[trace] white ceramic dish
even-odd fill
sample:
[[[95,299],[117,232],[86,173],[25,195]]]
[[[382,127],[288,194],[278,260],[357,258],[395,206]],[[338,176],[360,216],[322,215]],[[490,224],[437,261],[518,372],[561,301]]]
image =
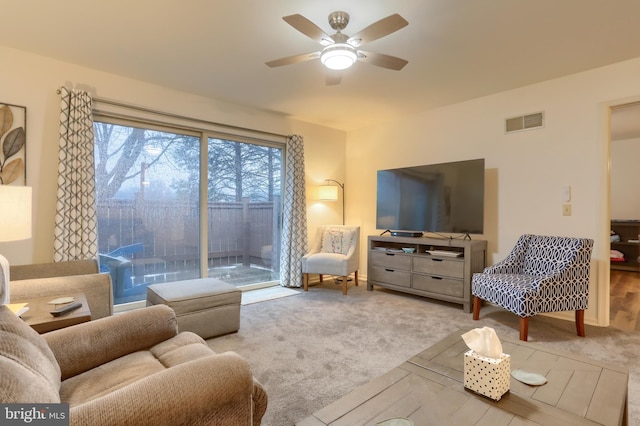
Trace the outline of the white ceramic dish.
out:
[[[426,253],[428,253],[435,256],[454,257],[458,257],[463,256],[461,252],[450,251],[442,250],[426,250]]]
[[[48,302],[46,303],[55,305],[59,304],[65,304],[70,303],[74,301],[74,298],[70,296],[68,297],[61,297]]]
[[[515,379],[529,385],[535,386],[539,386],[544,384],[548,381],[545,377],[539,374],[527,372],[522,370],[514,370],[510,373]]]

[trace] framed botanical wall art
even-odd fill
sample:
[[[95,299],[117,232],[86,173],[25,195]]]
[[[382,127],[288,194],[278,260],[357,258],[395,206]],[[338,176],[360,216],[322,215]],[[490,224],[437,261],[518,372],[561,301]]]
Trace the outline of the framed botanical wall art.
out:
[[[0,184],[5,185],[26,185],[26,107],[0,103]]]

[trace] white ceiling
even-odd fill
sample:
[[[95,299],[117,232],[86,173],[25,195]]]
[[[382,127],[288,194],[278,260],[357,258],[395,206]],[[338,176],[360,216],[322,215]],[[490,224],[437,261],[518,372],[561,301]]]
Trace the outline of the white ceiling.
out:
[[[238,0],[228,1],[198,0],[173,1],[159,0],[56,0],[1,0],[0,44],[189,92],[286,114],[300,120],[345,130],[349,130],[395,118],[410,113],[454,103],[594,68],[640,56],[640,0],[306,0]],[[276,68],[266,67],[265,62],[287,56],[319,50],[320,46],[281,20],[282,16],[300,13],[332,35],[327,19],[329,12],[344,9],[352,18],[344,33],[350,35],[391,14],[399,13],[409,22],[408,26],[390,35],[363,46],[366,50],[398,56],[410,61],[402,71],[391,71],[360,62],[346,71],[339,86],[326,86],[323,67],[318,60]]]

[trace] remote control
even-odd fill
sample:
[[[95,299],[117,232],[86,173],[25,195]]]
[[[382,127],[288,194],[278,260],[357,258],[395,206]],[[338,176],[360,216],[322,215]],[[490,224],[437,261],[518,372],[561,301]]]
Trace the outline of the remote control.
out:
[[[50,314],[56,317],[72,311],[82,306],[82,303],[78,302],[74,303],[72,303],[66,306],[50,311]]]

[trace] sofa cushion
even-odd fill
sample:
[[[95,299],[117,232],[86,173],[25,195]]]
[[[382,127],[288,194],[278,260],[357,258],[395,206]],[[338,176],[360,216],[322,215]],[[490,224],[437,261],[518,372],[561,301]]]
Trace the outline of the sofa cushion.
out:
[[[2,386],[0,386],[0,401],[4,403],[23,403],[27,402],[42,403],[60,403],[59,391],[61,383],[61,374],[59,366],[52,352],[43,338],[10,310],[7,306],[0,306],[0,377],[2,377]]]
[[[206,344],[204,340],[195,334],[188,332],[184,332],[168,340],[158,344],[146,351],[140,351],[129,354],[70,378],[64,381],[61,386],[60,393],[61,400],[73,406],[81,404],[109,394],[134,382],[147,378],[153,374],[183,363],[215,354]]]
[[[324,253],[334,253],[346,255],[351,247],[351,241],[354,235],[353,231],[342,229],[344,228],[332,228],[328,227],[323,230],[321,252]]]

